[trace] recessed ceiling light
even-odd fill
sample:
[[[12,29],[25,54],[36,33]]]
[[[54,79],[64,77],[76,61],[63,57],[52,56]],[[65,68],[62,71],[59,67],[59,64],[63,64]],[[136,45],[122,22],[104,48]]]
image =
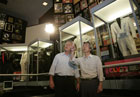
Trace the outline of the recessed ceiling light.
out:
[[[49,4],[47,2],[43,2],[42,4],[43,6],[47,6]]]

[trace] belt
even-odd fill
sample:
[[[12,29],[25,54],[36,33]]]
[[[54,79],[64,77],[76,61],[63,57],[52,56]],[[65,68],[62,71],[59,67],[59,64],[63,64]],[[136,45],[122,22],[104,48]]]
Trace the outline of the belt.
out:
[[[81,78],[81,80],[94,80],[98,78],[96,77],[94,78]]]
[[[59,75],[55,75],[55,77],[62,78],[74,78],[74,76],[69,76],[65,75],[61,76]]]

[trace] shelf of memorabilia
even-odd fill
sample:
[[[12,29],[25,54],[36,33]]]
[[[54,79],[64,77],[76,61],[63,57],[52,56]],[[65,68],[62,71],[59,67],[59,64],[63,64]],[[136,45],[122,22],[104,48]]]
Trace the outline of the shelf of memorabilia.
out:
[[[92,23],[85,19],[79,16],[75,18],[72,21],[65,24],[60,27],[59,26],[60,38],[60,50],[61,52],[65,50],[63,50],[64,44],[65,42],[69,40],[75,41],[73,42],[75,43],[77,48],[76,55],[77,57],[82,56],[82,48],[81,50],[83,42],[87,42],[89,41],[92,45],[93,48],[95,45],[94,38],[95,38],[93,34],[93,30]]]
[[[30,57],[30,62],[29,62],[30,64],[29,69],[29,73],[34,74],[45,73],[49,72],[49,71],[51,64],[53,56],[53,43],[51,41],[47,40],[36,40],[32,42],[29,44],[29,46],[28,50]],[[48,79],[48,77],[44,78],[44,76],[35,77],[31,76],[30,79],[31,80],[44,80]]]

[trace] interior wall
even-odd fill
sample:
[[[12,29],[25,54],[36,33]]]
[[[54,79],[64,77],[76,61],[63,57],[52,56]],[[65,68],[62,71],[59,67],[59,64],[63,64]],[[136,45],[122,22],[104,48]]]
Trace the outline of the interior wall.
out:
[[[46,40],[50,40],[50,35],[49,34],[45,32],[45,24],[46,26],[45,22],[44,24],[37,25],[29,27],[26,28],[26,34],[25,43],[28,44],[29,44],[33,41],[37,39]]]

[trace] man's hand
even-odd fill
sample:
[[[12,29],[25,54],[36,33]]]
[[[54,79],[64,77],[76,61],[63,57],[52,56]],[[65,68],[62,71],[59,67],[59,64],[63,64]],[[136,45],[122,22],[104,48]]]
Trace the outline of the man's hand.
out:
[[[54,89],[55,85],[54,86],[53,76],[50,76],[50,78],[49,85],[51,89]]]
[[[97,90],[97,93],[99,93],[103,91],[103,87],[102,82],[100,82]]]
[[[76,88],[77,91],[81,90],[80,89],[80,83],[77,83]]]

